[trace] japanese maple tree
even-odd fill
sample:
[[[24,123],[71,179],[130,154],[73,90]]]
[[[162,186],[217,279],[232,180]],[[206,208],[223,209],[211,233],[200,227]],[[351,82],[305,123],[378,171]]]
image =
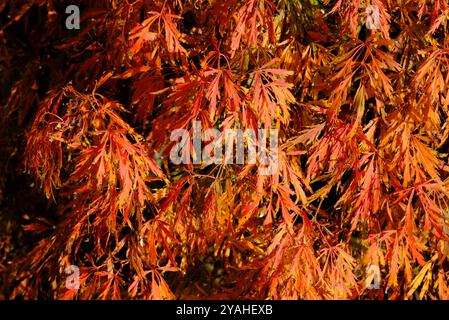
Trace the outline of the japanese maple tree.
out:
[[[439,0],[132,0],[3,0],[0,7],[0,299],[190,299],[195,298],[244,299],[449,299],[449,62],[449,1]],[[278,170],[269,176],[260,173],[261,164],[190,163],[175,165],[169,158],[175,142],[170,139],[171,132],[181,128],[192,134],[195,120],[208,130],[275,128],[279,133]],[[65,9],[70,5],[80,7],[80,29],[67,30]],[[79,288],[67,288],[67,267],[79,267]]]

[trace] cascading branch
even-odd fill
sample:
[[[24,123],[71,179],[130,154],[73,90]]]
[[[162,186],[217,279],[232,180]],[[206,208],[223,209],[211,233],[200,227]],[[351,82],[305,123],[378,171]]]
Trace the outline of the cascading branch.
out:
[[[73,1],[53,0],[6,0],[0,6],[0,298],[95,299],[183,299],[204,297],[242,299],[449,299],[449,165],[449,42],[448,29],[449,5],[448,1],[338,0],[195,0],[77,1],[81,14],[81,30],[65,29],[65,9]],[[181,128],[193,135],[195,120],[208,130],[275,128],[279,131],[278,170],[270,175],[260,174],[260,164],[175,164],[170,161],[171,132]],[[79,288],[67,287],[66,267],[79,267]],[[192,146],[189,156],[196,157]]]

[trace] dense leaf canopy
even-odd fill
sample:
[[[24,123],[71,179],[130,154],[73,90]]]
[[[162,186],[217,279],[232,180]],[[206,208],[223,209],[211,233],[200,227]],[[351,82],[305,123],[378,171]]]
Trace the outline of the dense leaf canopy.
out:
[[[0,10],[0,298],[91,299],[176,299],[199,298],[268,299],[449,299],[449,179],[448,153],[449,141],[449,2],[444,0],[165,0],[2,0]],[[177,129],[193,130],[193,121],[201,121],[203,128],[225,129],[270,127],[279,130],[278,170],[273,175],[261,175],[260,164],[175,164],[170,160],[171,132]],[[80,29],[66,29],[66,6],[77,3],[81,11]],[[72,265],[79,267],[80,289],[67,288],[65,269]],[[376,27],[370,26],[368,7],[375,8]],[[376,280],[379,287],[366,286]]]

